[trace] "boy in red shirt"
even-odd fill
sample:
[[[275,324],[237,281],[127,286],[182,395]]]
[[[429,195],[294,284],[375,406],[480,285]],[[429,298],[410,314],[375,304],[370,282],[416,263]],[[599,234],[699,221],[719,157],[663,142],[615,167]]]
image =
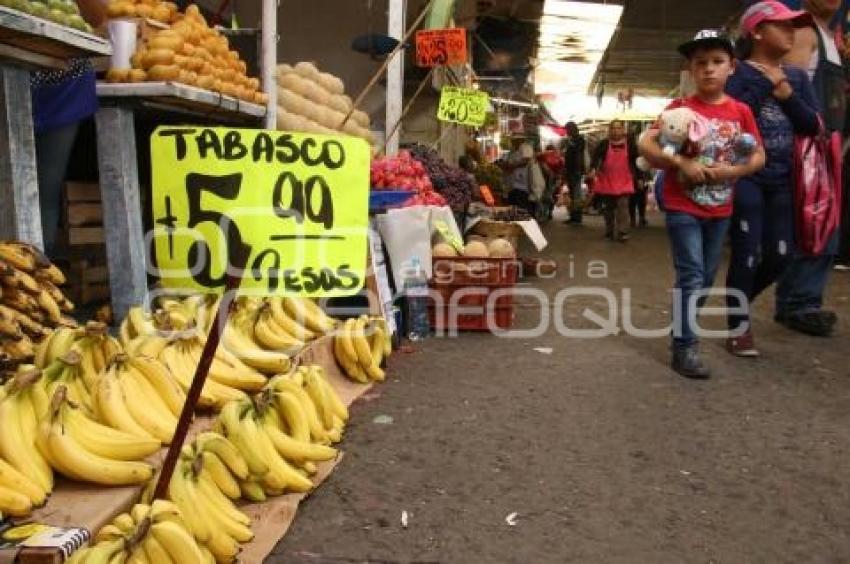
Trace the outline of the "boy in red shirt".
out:
[[[640,140],[639,152],[655,166],[665,170],[663,193],[667,228],[676,274],[676,289],[673,307],[673,339],[672,368],[681,375],[690,378],[709,378],[710,371],[700,358],[695,328],[697,311],[704,300],[704,290],[712,286],[720,260],[732,210],[732,186],[738,178],[751,175],[764,167],[765,155],[756,123],[750,108],[724,94],[725,83],[734,70],[733,44],[716,30],[703,30],[695,38],[679,47],[679,52],[688,59],[688,66],[696,86],[696,93],[692,97],[674,101],[668,108],[687,107],[694,111],[708,130],[699,147],[686,147],[683,154],[665,154],[658,142],[659,130],[656,126]],[[735,164],[734,143],[742,133],[752,134],[758,141],[758,146],[747,162]]]

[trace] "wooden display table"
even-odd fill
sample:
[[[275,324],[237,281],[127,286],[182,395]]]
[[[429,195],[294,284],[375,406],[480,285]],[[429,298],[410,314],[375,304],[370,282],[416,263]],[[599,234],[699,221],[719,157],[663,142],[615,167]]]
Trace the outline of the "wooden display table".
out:
[[[66,69],[68,59],[78,57],[106,56],[112,52],[109,42],[96,36],[40,19],[18,11],[0,7],[0,238],[22,239],[43,248],[43,239],[38,194],[30,83],[30,70],[42,68]]]
[[[111,296],[114,319],[123,319],[132,305],[142,303],[147,291],[147,281],[145,235],[143,228],[138,166],[139,156],[136,145],[136,119],[141,114],[153,114],[157,124],[180,123],[261,127],[266,111],[265,107],[197,88],[169,82],[121,84],[99,83],[97,89],[101,105],[96,117],[98,157]]]

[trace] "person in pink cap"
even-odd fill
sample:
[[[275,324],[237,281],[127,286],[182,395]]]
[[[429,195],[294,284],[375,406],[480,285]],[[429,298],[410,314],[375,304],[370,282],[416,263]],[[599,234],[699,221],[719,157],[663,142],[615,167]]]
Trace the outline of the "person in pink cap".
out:
[[[794,135],[814,135],[819,129],[817,106],[811,85],[805,71],[782,63],[783,59],[794,46],[795,27],[811,24],[811,16],[804,12],[791,10],[776,0],[756,2],[744,12],[741,22],[741,37],[736,48],[741,59],[726,86],[726,93],[748,105],[755,116],[764,142],[766,161],[764,169],[737,181],[733,199],[733,214],[730,227],[731,257],[726,287],[737,290],[747,298],[745,311],[741,311],[738,297],[729,299],[730,314],[728,321],[731,336],[727,341],[727,350],[736,356],[755,357],[759,354],[754,341],[749,310],[754,300],[777,280],[789,265],[793,255],[793,185]]]

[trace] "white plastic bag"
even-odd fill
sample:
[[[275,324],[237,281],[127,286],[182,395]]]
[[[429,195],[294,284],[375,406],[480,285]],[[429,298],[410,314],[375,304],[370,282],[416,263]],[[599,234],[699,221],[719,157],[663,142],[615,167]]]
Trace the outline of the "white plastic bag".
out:
[[[561,222],[565,221],[569,219],[569,211],[567,205],[557,205],[553,208],[552,215],[552,220],[557,222]]]

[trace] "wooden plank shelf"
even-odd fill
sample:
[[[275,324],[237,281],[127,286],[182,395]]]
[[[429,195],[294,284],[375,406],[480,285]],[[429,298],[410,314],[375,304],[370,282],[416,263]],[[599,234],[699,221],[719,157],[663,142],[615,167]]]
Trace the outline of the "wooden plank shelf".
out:
[[[113,99],[127,101],[134,98],[138,101],[171,106],[176,110],[184,109],[195,113],[216,115],[229,114],[233,117],[259,119],[265,116],[267,107],[251,103],[218,93],[183,84],[171,82],[115,83],[102,83],[97,84],[97,94],[104,102]]]
[[[7,46],[2,52],[2,58],[29,65],[60,66],[70,58],[108,56],[112,51],[110,42],[98,36],[65,26],[12,9],[0,6],[0,45]]]

